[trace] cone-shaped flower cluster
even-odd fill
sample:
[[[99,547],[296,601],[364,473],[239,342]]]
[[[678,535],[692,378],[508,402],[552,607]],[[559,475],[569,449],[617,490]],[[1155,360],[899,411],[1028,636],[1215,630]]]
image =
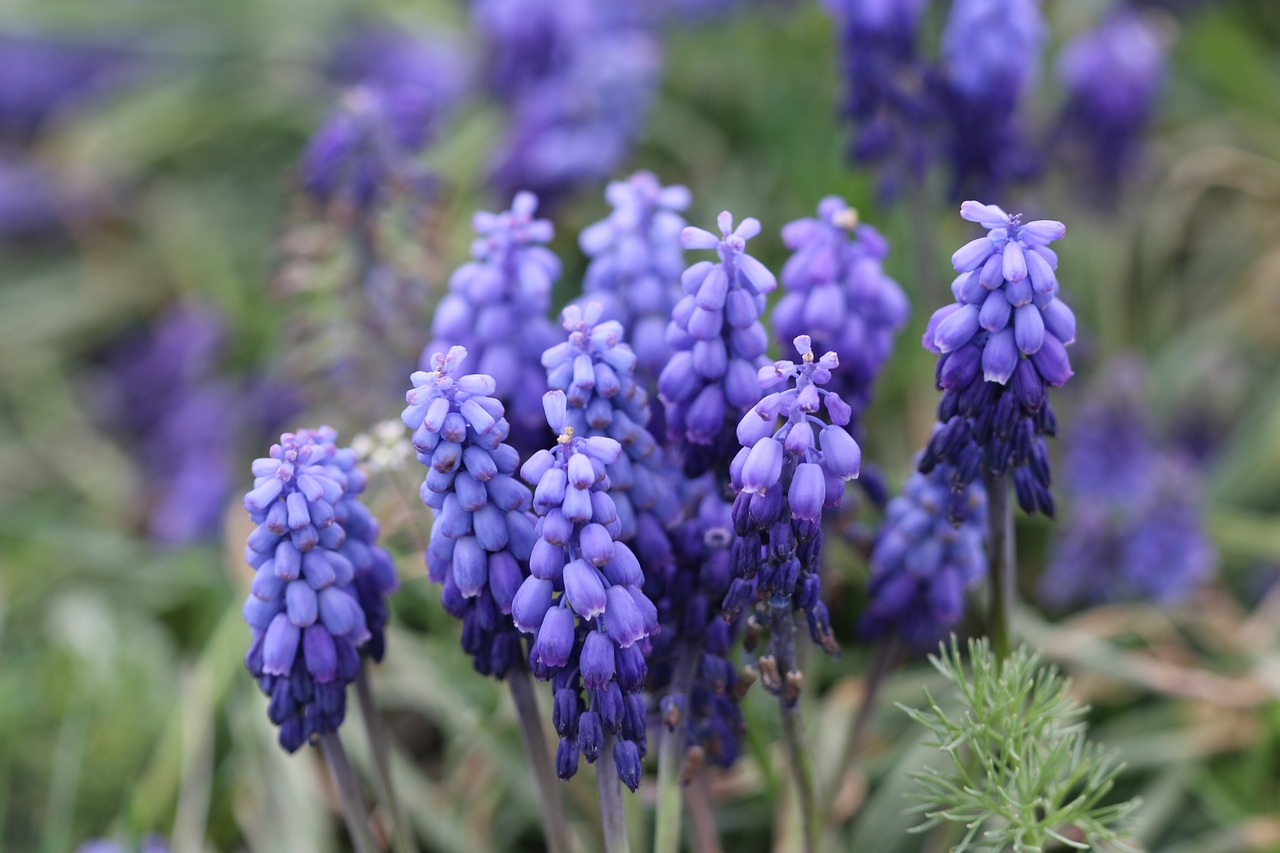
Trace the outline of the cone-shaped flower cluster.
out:
[[[761,232],[760,222],[748,217],[734,229],[732,216],[727,210],[717,217],[721,238],[695,226],[684,229],[680,240],[685,249],[717,250],[720,262],[701,261],[687,268],[681,280],[685,295],[675,306],[667,331],[667,342],[674,352],[658,380],[659,395],[666,406],[668,436],[711,448],[709,453],[688,455],[705,457],[693,468],[719,467],[719,461],[731,455],[727,429],[740,414],[759,400],[758,369],[767,364],[768,335],[760,321],[766,306],[766,294],[776,288],[776,278],[761,262],[746,253],[746,242]]]
[[[743,416],[736,431],[741,447],[731,466],[731,482],[737,494],[731,515],[739,538],[734,547],[734,580],[724,602],[727,617],[734,618],[749,604],[789,600],[807,616],[812,639],[833,654],[837,652],[826,606],[820,599],[821,516],[823,508],[841,505],[845,482],[858,476],[862,451],[846,428],[852,414],[849,406],[836,394],[823,388],[840,362],[833,351],[815,360],[808,335],[794,341],[802,362],[778,361],[759,370],[759,382],[767,395]],[[817,416],[824,405],[832,423],[826,424]],[[765,679],[765,687],[775,693],[775,686]]]
[[[641,170],[625,181],[611,181],[604,193],[613,210],[608,217],[583,229],[578,239],[582,251],[591,258],[583,280],[584,299],[602,302],[604,319],[618,320],[638,359],[637,371],[645,387],[651,387],[670,356],[664,334],[671,310],[680,298],[679,278],[685,267],[680,235],[686,223],[680,214],[690,205],[689,189],[678,185],[663,187],[652,173]]]
[[[781,280],[786,293],[778,303],[772,316],[774,336],[784,346],[802,334],[810,334],[814,350],[836,352],[841,368],[833,376],[828,390],[836,391],[852,409],[855,423],[871,399],[875,380],[892,351],[896,336],[908,319],[909,301],[897,283],[884,272],[883,263],[889,252],[888,242],[875,228],[858,222],[858,213],[839,197],[829,196],[820,201],[816,217],[799,219],[787,224],[782,231],[783,241],[793,253],[782,269]]]
[[[853,162],[883,164],[880,186],[883,194],[891,195],[903,179],[921,173],[926,156],[924,128],[931,109],[923,94],[925,64],[916,44],[926,0],[825,0],[824,4],[837,22],[845,90],[843,112],[854,124],[854,136],[848,151]]]
[[[1058,65],[1058,74],[1068,95],[1061,124],[1067,142],[1078,144],[1094,178],[1097,190],[1107,199],[1114,196],[1133,161],[1142,134],[1152,116],[1165,74],[1165,47],[1153,22],[1134,12],[1121,12],[1106,19],[1097,29],[1079,35],[1064,47]]]
[[[952,166],[952,196],[998,191],[1005,182],[1029,177],[1038,169],[1038,160],[1022,137],[1017,113],[1022,97],[1035,76],[1048,33],[1039,0],[955,0],[941,38],[942,68],[935,82],[935,101],[945,113],[947,154]]]
[[[889,502],[884,521],[871,554],[870,601],[858,628],[865,637],[878,638],[896,634],[918,651],[931,648],[957,625],[963,615],[965,589],[987,575],[987,558],[985,548],[985,491],[979,482],[956,492],[951,487],[952,471],[941,464],[927,474],[915,472],[908,477],[902,495]],[[963,523],[958,527],[949,522],[949,516],[963,517]]]
[[[1011,216],[996,206],[967,201],[961,207],[961,216],[990,230],[988,235],[964,245],[951,258],[958,275],[951,288],[957,301],[933,313],[924,335],[923,346],[940,355],[936,382],[944,392],[938,408],[939,424],[920,462],[920,470],[927,473],[940,461],[953,466],[953,487],[960,490],[985,472],[998,477],[1012,468],[1018,501],[1026,512],[1053,513],[1048,456],[1042,437],[1056,433],[1056,421],[1048,402],[1047,386],[1061,386],[1072,374],[1065,346],[1075,341],[1075,317],[1057,296],[1057,255],[1048,245],[1063,236],[1066,228],[1059,222],[1041,219],[1023,224],[1019,215]]]
[[[257,526],[247,541],[246,558],[256,573],[242,613],[254,637],[245,663],[269,698],[268,717],[280,727],[279,743],[291,752],[318,734],[336,730],[344,718],[346,686],[358,676],[362,645],[376,659],[381,657],[386,611],[384,597],[397,586],[393,567],[388,555],[375,545],[378,524],[356,498],[365,483],[352,451],[335,447],[336,432],[326,428],[284,434],[268,455],[253,462],[254,487],[245,497],[244,506]]]
[[[1093,604],[1111,600],[1146,599],[1168,604],[1180,600],[1210,576],[1218,559],[1206,530],[1201,473],[1186,453],[1160,443],[1144,417],[1145,388],[1140,365],[1126,361],[1108,365],[1105,382],[1095,384],[1076,418],[1064,455],[1069,513],[1040,586],[1042,597],[1054,605]]]
[[[738,702],[751,682],[740,677],[730,656],[740,632],[741,619],[721,619],[720,608],[732,580],[732,544],[734,540],[730,506],[710,487],[709,477],[689,484],[699,495],[694,502],[694,510],[672,530],[671,539],[675,558],[670,571],[660,575],[646,573],[650,580],[645,589],[656,599],[661,631],[652,641],[650,665],[650,690],[660,694],[674,685],[678,665],[691,666],[685,693],[666,693],[662,700],[662,719],[668,727],[684,726],[688,769],[693,773],[706,760],[727,768],[738,756],[746,725]],[[682,662],[681,655],[692,655],[691,662]]]
[[[645,745],[645,706],[641,694],[647,670],[642,641],[658,631],[656,608],[640,589],[645,580],[634,552],[618,539],[622,525],[610,493],[607,469],[623,455],[620,442],[605,436],[580,436],[570,424],[567,396],[557,389],[544,395],[547,423],[560,435],[553,450],[541,450],[524,463],[520,474],[535,487],[534,507],[539,516],[528,576],[515,596],[512,613],[517,628],[535,636],[529,660],[537,678],[552,681],[554,689],[553,721],[562,739],[557,754],[557,771],[563,779],[575,774],[580,754],[592,763],[600,756],[609,732],[619,779],[634,791],[639,784]]]
[[[548,317],[551,287],[562,271],[558,258],[544,245],[554,236],[551,222],[533,217],[539,203],[533,193],[517,193],[510,210],[499,214],[478,212],[472,221],[478,236],[471,245],[472,260],[458,268],[449,279],[449,292],[436,309],[432,329],[433,341],[424,352],[423,369],[431,369],[427,359],[456,345],[465,347],[479,373],[493,377],[497,389],[490,393],[504,403],[518,436],[528,431],[531,436],[542,436],[540,398],[545,381],[539,360],[542,353],[559,339]]]
[[[514,477],[519,461],[516,449],[504,443],[510,431],[501,403],[493,396],[496,382],[486,374],[461,374],[460,367],[468,352],[460,346],[433,357],[431,372],[415,371],[401,420],[414,431],[412,439],[419,460],[430,467],[421,490],[422,500],[433,509],[434,521],[425,557],[429,578],[443,585],[441,600],[447,612],[463,621],[462,648],[472,656],[476,671],[502,678],[520,656],[520,639],[510,620],[512,601],[524,577],[535,538],[529,489]]]

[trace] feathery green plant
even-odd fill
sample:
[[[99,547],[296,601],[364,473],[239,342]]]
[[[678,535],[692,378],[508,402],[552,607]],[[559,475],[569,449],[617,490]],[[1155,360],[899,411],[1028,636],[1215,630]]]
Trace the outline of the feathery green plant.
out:
[[[1086,741],[1085,707],[1078,704],[1068,695],[1069,683],[1054,667],[1040,665],[1040,657],[1023,646],[1001,663],[983,638],[968,643],[969,672],[954,634],[949,649],[942,643],[939,655],[929,657],[935,668],[958,689],[964,708],[959,714],[944,709],[925,689],[928,711],[898,706],[935,736],[929,744],[947,754],[954,767],[949,773],[930,768],[913,775],[917,804],[908,811],[925,817],[912,831],[921,833],[944,822],[962,824],[968,832],[952,851],[1012,849],[1016,853],[1038,853],[1053,841],[1074,849],[1137,850],[1117,835],[1139,801],[1101,805],[1123,767],[1114,754]]]

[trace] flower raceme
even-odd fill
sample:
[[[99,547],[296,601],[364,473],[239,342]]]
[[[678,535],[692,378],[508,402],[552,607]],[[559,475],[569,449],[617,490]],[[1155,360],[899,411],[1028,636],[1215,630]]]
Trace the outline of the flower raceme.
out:
[[[657,609],[641,590],[644,579],[638,558],[619,538],[623,528],[612,497],[607,469],[622,457],[622,445],[610,436],[581,436],[570,423],[568,397],[558,389],[543,395],[547,424],[559,435],[554,449],[537,451],[521,468],[521,477],[535,486],[533,506],[539,518],[529,564],[531,573],[514,597],[511,614],[518,629],[535,637],[529,659],[536,677],[552,681],[554,689],[553,721],[561,738],[556,761],[558,774],[565,779],[575,774],[580,754],[593,764],[609,741],[620,780],[634,791],[639,785],[645,745],[645,705],[640,694],[647,673],[642,641],[658,631]]]
[[[254,487],[245,497],[244,506],[257,526],[248,538],[245,558],[256,571],[243,613],[254,637],[245,663],[269,698],[268,715],[279,730],[279,744],[291,752],[321,733],[336,731],[345,716],[345,690],[359,673],[361,650],[380,660],[384,647],[382,632],[386,619],[385,598],[397,585],[390,557],[376,545],[378,523],[356,498],[366,482],[350,449],[338,449],[334,430],[323,428],[284,434],[268,455],[253,462]]]
[[[793,342],[801,357],[801,362],[779,361],[760,369],[758,380],[766,395],[742,417],[736,431],[741,447],[730,468],[732,485],[737,493],[731,515],[739,538],[734,547],[734,580],[724,602],[726,617],[735,618],[749,602],[764,606],[784,599],[806,614],[812,639],[833,654],[837,651],[826,606],[820,599],[821,510],[841,505],[845,482],[859,475],[861,448],[846,429],[852,415],[850,407],[835,393],[823,388],[840,362],[833,351],[815,359],[808,336],[801,335]],[[826,423],[817,416],[824,406],[831,421]],[[766,679],[765,688],[778,692]]]
[[[1076,321],[1070,309],[1057,297],[1057,256],[1049,244],[1065,235],[1065,227],[1058,221],[1038,220],[1025,223],[996,206],[967,201],[961,206],[961,216],[988,229],[988,234],[959,248],[951,258],[958,275],[951,288],[956,302],[933,313],[921,342],[938,355],[937,384],[944,392],[938,409],[939,423],[919,464],[925,474],[940,462],[953,466],[953,487],[960,491],[984,471],[997,476],[1012,469],[1019,504],[1028,512],[1053,513],[1048,457],[1042,437],[1056,433],[1056,421],[1048,401],[1047,387],[1063,385],[1073,374],[1065,347],[1075,340]]]
[[[510,431],[501,402],[494,397],[496,381],[488,374],[461,374],[460,365],[468,357],[465,347],[453,347],[446,353],[437,353],[432,360],[433,371],[414,372],[401,420],[413,430],[412,441],[419,460],[429,468],[421,490],[422,500],[433,510],[434,520],[425,557],[429,579],[442,585],[441,601],[447,612],[463,621],[462,644],[479,672],[502,678],[520,655],[519,635],[510,619],[512,601],[524,577],[535,539],[529,489],[513,476],[520,460],[515,449],[504,443]]]
[[[733,217],[727,210],[717,217],[721,237],[696,227],[685,228],[680,237],[685,249],[717,250],[719,262],[701,261],[687,268],[680,279],[685,295],[676,305],[665,336],[673,354],[658,379],[659,394],[666,406],[668,435],[699,445],[711,446],[711,455],[728,455],[725,434],[734,417],[757,402],[759,389],[755,373],[767,363],[768,336],[760,320],[766,306],[766,295],[777,287],[776,278],[761,262],[745,252],[748,241],[760,233],[761,225],[755,218],[744,219],[735,229]]]

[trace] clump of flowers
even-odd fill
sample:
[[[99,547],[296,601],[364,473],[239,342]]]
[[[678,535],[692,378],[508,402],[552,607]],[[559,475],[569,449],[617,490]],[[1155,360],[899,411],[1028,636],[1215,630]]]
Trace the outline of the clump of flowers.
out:
[[[613,209],[608,217],[585,228],[578,237],[581,249],[590,259],[583,281],[584,298],[602,303],[604,320],[618,320],[637,357],[637,371],[646,387],[652,387],[670,356],[664,335],[670,312],[681,296],[679,281],[685,266],[680,235],[686,224],[681,212],[691,203],[688,189],[679,185],[664,187],[652,173],[641,170],[624,181],[611,181],[604,194]]]
[[[909,303],[900,286],[882,269],[889,252],[888,242],[874,227],[859,222],[857,211],[837,196],[828,196],[819,203],[816,217],[801,218],[782,227],[782,240],[793,253],[782,269],[781,280],[785,293],[775,308],[772,318],[774,337],[782,345],[807,332],[815,350],[836,352],[841,367],[833,376],[830,385],[852,409],[855,423],[870,402],[875,381],[892,351],[896,336],[908,319]]]
[[[928,474],[913,472],[907,479],[901,495],[891,500],[870,557],[870,600],[860,622],[859,631],[863,636],[875,638],[897,635],[918,651],[932,647],[958,624],[963,615],[965,590],[986,577],[988,563],[985,548],[985,491],[980,483],[973,483],[956,492],[952,487],[953,472],[947,465],[938,465]],[[964,518],[959,527],[952,524],[948,517]]]
[[[529,191],[516,194],[510,210],[502,213],[478,212],[472,221],[478,236],[471,245],[472,260],[459,267],[449,279],[449,292],[437,307],[432,324],[432,341],[424,352],[424,369],[431,354],[449,351],[450,346],[463,346],[474,360],[478,372],[495,380],[494,396],[504,404],[518,435],[540,442],[542,421],[540,399],[545,380],[540,360],[542,353],[558,341],[549,317],[551,287],[562,271],[559,259],[545,246],[554,236],[551,221],[534,217],[539,200]]]
[[[777,287],[777,279],[761,262],[746,253],[746,242],[760,233],[761,225],[755,218],[744,219],[735,230],[733,216],[727,210],[718,216],[719,236],[692,226],[682,231],[681,242],[686,249],[716,249],[719,262],[701,261],[687,268],[680,279],[686,295],[675,305],[667,331],[667,342],[673,353],[658,380],[659,394],[665,405],[668,436],[695,445],[687,450],[692,474],[721,466],[731,455],[728,430],[737,415],[759,400],[758,369],[767,365],[768,336],[760,320],[766,307],[766,295]]]
[[[837,393],[824,389],[839,361],[834,351],[815,359],[808,336],[801,335],[793,342],[802,361],[778,361],[759,370],[759,385],[768,393],[742,417],[736,431],[741,447],[730,468],[735,497],[732,516],[738,539],[734,544],[733,565],[735,576],[724,603],[727,618],[735,618],[747,605],[756,607],[761,624],[780,631],[779,619],[790,620],[793,609],[804,611],[812,640],[832,654],[839,652],[830,628],[828,608],[820,599],[821,516],[823,508],[840,506],[846,481],[859,475],[861,449],[846,428],[853,413]],[[799,695],[799,674],[793,670],[794,660],[777,662],[786,669],[771,673],[762,658],[763,686],[792,704]],[[825,407],[831,423],[823,422],[817,415]]]
[[[244,506],[257,526],[249,537],[245,554],[256,573],[242,612],[254,637],[245,663],[269,699],[268,716],[279,728],[279,744],[291,753],[316,736],[339,729],[345,715],[346,687],[359,675],[361,650],[380,660],[384,650],[385,596],[397,586],[391,559],[375,543],[379,526],[356,497],[364,488],[364,476],[355,466],[354,452],[336,447],[336,431],[323,428],[284,434],[268,455],[253,462],[254,488],[245,495]]]
[[[580,755],[592,764],[608,749],[619,779],[633,791],[640,785],[641,761],[646,749],[645,706],[641,694],[647,669],[642,641],[658,631],[657,610],[641,589],[644,579],[639,560],[620,538],[621,526],[607,471],[622,455],[622,445],[612,437],[580,435],[571,424],[567,396],[557,389],[544,395],[547,423],[559,435],[553,450],[541,450],[524,463],[520,475],[534,487],[534,508],[539,516],[528,576],[514,598],[512,613],[517,628],[535,637],[529,659],[536,676],[554,686],[553,721],[561,739],[555,764],[562,779],[575,775]]]
[[[460,346],[432,356],[432,370],[414,372],[401,420],[414,431],[411,439],[419,460],[429,468],[421,490],[422,499],[433,511],[434,521],[425,557],[429,579],[442,585],[441,600],[445,610],[463,622],[462,644],[478,672],[503,678],[521,654],[519,635],[511,623],[512,602],[525,576],[535,538],[528,488],[514,477],[520,459],[516,450],[504,442],[511,431],[501,402],[494,397],[497,382],[487,374],[462,374],[460,368],[469,353]]]
[[[1049,244],[1065,235],[1063,223],[1046,219],[1023,223],[1020,215],[1011,216],[998,207],[967,200],[961,207],[961,216],[988,229],[988,234],[955,251],[951,262],[959,275],[951,286],[956,302],[933,313],[923,338],[924,347],[940,355],[936,380],[943,393],[938,410],[939,423],[920,461],[920,471],[928,473],[941,462],[952,466],[952,487],[960,492],[978,476],[1012,474],[1018,502],[1026,512],[1053,514],[1049,460],[1043,437],[1056,433],[1056,419],[1048,401],[1047,387],[1062,386],[1073,374],[1065,347],[1075,340],[1075,317],[1058,297],[1057,256]],[[949,513],[953,522],[962,521],[964,504],[953,504]]]

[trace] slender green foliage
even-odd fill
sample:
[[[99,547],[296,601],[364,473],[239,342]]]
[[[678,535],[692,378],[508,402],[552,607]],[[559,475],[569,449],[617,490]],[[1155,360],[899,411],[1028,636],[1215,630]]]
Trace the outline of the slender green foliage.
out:
[[[929,659],[938,671],[956,687],[961,708],[946,709],[926,691],[927,710],[898,706],[935,736],[929,743],[949,757],[952,768],[944,772],[931,767],[913,775],[915,805],[908,811],[924,818],[912,831],[925,831],[945,822],[961,824],[967,832],[952,853],[973,850],[1011,850],[1015,853],[1035,853],[1060,844],[1073,849],[1135,850],[1120,835],[1138,801],[1103,804],[1123,766],[1113,754],[1086,740],[1085,708],[1069,696],[1069,682],[1053,667],[1041,666],[1039,656],[1022,646],[1002,662],[993,654],[986,640],[971,640],[968,645],[969,669],[953,634],[950,648],[942,643],[939,654]]]

